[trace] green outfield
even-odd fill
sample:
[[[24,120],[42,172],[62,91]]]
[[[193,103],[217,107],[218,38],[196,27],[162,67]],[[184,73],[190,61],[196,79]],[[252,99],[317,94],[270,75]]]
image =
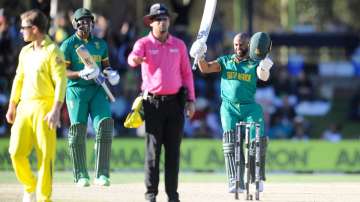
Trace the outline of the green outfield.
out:
[[[360,182],[360,174],[307,174],[285,173],[281,174],[275,173],[271,173],[267,175],[267,181],[270,182],[310,182],[308,183],[315,182]],[[181,182],[226,182],[226,178],[225,173],[215,172],[214,173],[202,172],[198,173],[194,172],[180,172],[180,178]],[[135,183],[142,182],[144,178],[144,174],[141,172],[131,172],[127,171],[125,172],[115,172],[111,173],[111,179],[113,184]],[[72,182],[72,173],[67,171],[57,171],[55,174],[55,183],[65,183]],[[14,173],[10,171],[0,171],[0,177],[1,175],[0,182],[1,184],[12,183],[17,183],[16,178]]]
[[[267,152],[267,156],[266,167],[268,172],[301,172],[350,173],[360,173],[360,150],[358,141],[354,141],[350,140],[334,143],[318,140],[300,141],[271,140]],[[212,139],[184,139],[181,146],[180,167],[181,171],[206,172],[222,172],[224,169],[224,160],[221,141]],[[111,161],[111,168],[117,171],[122,171],[126,170],[143,172],[145,147],[143,138],[120,138],[114,140],[112,144]],[[69,153],[66,139],[58,139],[57,144],[55,170],[60,171],[71,171],[72,167],[72,162]],[[8,151],[9,143],[9,139],[0,139],[0,170],[3,171],[12,169],[10,157]],[[92,139],[87,142],[87,162],[88,168],[93,168],[94,164],[94,143]],[[36,159],[34,155],[30,157],[33,168],[36,168]],[[163,165],[163,160],[160,164]]]

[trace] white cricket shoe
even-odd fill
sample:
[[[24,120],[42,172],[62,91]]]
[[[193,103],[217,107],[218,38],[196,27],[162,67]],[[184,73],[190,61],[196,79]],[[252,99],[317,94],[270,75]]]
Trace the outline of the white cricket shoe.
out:
[[[95,179],[94,182],[95,185],[104,186],[110,186],[110,179],[107,177],[103,175],[99,176],[101,177]]]
[[[23,198],[22,202],[36,202],[36,199],[35,192],[29,193],[25,191],[24,192]]]
[[[229,193],[235,193],[236,189],[236,185],[234,184],[230,186],[229,189]],[[244,191],[245,190],[239,187],[238,189],[238,193],[243,193]]]
[[[86,187],[90,186],[89,179],[87,178],[80,178],[76,183],[77,186],[80,187]]]

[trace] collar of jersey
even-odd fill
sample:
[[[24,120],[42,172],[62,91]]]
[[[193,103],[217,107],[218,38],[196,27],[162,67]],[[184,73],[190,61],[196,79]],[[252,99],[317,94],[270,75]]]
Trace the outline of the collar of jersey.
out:
[[[84,39],[80,38],[75,32],[75,37],[80,41],[87,43],[93,39],[93,36],[90,34],[88,38],[89,39]]]
[[[153,32],[149,32],[149,35],[148,36],[152,42],[158,45],[164,44],[164,43],[167,44],[173,44],[174,38],[173,40],[173,36],[169,33],[168,32],[168,37],[166,41],[163,43],[161,42],[154,37],[152,33]]]
[[[249,57],[245,57],[247,58],[243,58],[243,59],[239,61],[239,63],[244,62],[249,60]],[[236,58],[236,54],[234,54],[231,56],[231,60],[236,63],[235,58]]]
[[[49,36],[47,35],[46,34],[44,38],[41,42],[41,47],[44,47],[48,45],[52,42]],[[31,42],[31,43],[30,47],[34,47],[34,42]]]

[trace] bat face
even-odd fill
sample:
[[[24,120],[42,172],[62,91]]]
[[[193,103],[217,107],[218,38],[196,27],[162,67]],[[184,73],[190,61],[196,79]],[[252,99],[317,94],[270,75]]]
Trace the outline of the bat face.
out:
[[[213,19],[215,12],[217,0],[206,0],[202,18],[199,31],[197,37],[197,39],[202,39],[205,43],[207,39],[209,34]]]
[[[91,58],[90,57],[86,57],[85,59],[84,57],[84,61],[87,66],[91,66],[92,65]]]
[[[98,66],[93,59],[87,48],[83,45],[80,45],[76,50],[76,52],[84,64],[85,65],[89,68],[98,68]],[[101,80],[103,81],[99,81],[99,82],[105,91],[105,92],[108,96],[110,100],[110,101],[114,102],[115,101],[115,97],[112,94],[110,90],[107,86],[105,82],[105,80]],[[100,75],[97,79],[106,79],[102,77]]]
[[[197,38],[198,39],[200,39],[208,36],[210,29],[210,28],[209,26],[207,30],[202,30],[198,33]]]
[[[215,12],[217,1],[218,0],[206,0],[202,18],[200,25],[199,31],[197,36],[197,40],[201,40],[202,42],[206,43],[210,30]],[[192,69],[196,69],[196,65],[194,65],[198,62],[198,58],[195,58],[193,67],[192,68]]]
[[[92,57],[87,48],[83,45],[79,46],[76,50],[76,51],[81,60],[84,64],[85,66],[93,68],[97,67],[97,65],[94,61]]]

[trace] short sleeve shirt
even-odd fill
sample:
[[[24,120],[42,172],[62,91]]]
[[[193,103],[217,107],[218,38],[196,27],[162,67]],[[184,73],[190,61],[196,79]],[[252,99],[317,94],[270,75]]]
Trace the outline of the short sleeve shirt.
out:
[[[83,69],[84,65],[79,57],[76,52],[76,50],[79,46],[83,44],[88,50],[99,67],[101,67],[101,62],[108,59],[108,49],[107,45],[105,41],[99,38],[92,36],[87,40],[80,39],[75,33],[72,36],[65,40],[62,44],[60,48],[64,52],[65,62],[69,65],[67,69],[74,71],[79,71]],[[92,85],[96,83],[91,80],[86,80],[78,78],[76,79],[68,79],[68,86],[81,86]]]
[[[239,62],[234,61],[235,55],[226,55],[218,58],[217,61],[221,67],[221,98],[224,100],[230,101],[235,103],[244,104],[254,103],[255,101],[256,84],[257,82],[256,68],[259,63],[250,59],[245,59]]]

